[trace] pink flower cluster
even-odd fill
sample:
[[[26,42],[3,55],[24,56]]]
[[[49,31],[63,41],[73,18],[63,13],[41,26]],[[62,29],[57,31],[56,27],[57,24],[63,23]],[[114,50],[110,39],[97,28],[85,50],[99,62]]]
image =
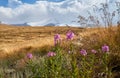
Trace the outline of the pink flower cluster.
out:
[[[83,49],[79,52],[84,56],[88,55],[87,54],[86,50],[84,49]]]
[[[105,45],[103,46],[102,47],[102,51],[105,52],[109,52],[109,46]]]
[[[96,52],[97,54],[97,51],[93,49],[90,51],[95,54]]]
[[[105,52],[109,52],[109,46],[105,45],[102,46],[102,51]],[[86,56],[87,55],[87,51],[84,49],[83,48],[80,52],[80,54],[83,54],[81,55]],[[90,51],[95,54],[97,53],[97,51],[93,49]]]
[[[66,39],[68,40],[72,40],[74,38],[75,34],[70,30],[69,30],[66,35]],[[58,44],[59,42],[60,44],[61,38],[60,34],[56,34],[54,37],[54,45]]]
[[[47,56],[49,57],[56,56],[56,53],[54,52],[48,52]]]
[[[27,58],[32,59],[33,57],[32,53],[28,53],[27,56]]]
[[[74,38],[75,34],[71,31],[69,30],[66,35],[67,36],[67,40],[72,40]]]
[[[54,37],[54,43],[55,45],[60,42],[61,38],[59,34],[56,34]]]

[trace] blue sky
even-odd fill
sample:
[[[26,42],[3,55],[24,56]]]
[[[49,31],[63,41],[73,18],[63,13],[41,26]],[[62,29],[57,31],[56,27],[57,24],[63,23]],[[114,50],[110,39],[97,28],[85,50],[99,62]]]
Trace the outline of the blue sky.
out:
[[[24,3],[27,3],[32,4],[36,2],[37,1],[39,0],[18,0],[21,1]],[[5,8],[8,4],[8,0],[0,0],[0,6],[5,6]],[[40,1],[44,1],[55,2],[60,2],[65,0],[42,0]]]
[[[8,0],[0,0],[0,6],[7,6]]]

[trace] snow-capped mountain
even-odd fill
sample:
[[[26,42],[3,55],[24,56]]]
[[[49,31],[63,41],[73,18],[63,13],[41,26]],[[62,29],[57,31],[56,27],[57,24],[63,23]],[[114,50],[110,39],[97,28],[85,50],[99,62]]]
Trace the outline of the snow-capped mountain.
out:
[[[52,2],[49,0],[37,0],[36,3],[32,4],[23,3],[19,0],[13,0],[13,4],[11,0],[9,4],[11,6],[9,7],[1,7],[0,5],[0,21],[2,21],[6,23],[7,24],[24,24],[24,22],[27,22],[28,25],[35,26],[43,26],[47,25],[52,24],[59,26],[64,25],[75,26],[79,26],[79,23],[75,22],[79,19],[77,17],[80,15],[87,16],[89,11],[94,14],[93,11],[93,9],[95,6],[100,7],[101,5],[101,3],[105,3],[107,1],[107,2],[110,6],[110,10],[111,12],[117,9],[116,8],[115,2],[120,2],[120,0],[65,0],[60,1],[60,0],[57,2]],[[97,13],[96,15],[100,14],[98,13],[100,12],[96,12]],[[15,5],[20,4],[17,6]]]

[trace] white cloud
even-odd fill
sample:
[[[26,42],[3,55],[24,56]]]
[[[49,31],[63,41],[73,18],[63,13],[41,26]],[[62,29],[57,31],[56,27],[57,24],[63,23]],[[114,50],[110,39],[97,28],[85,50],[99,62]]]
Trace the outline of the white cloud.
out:
[[[10,7],[0,7],[0,20],[8,24],[9,24],[25,23],[26,22],[31,25],[45,25],[49,23],[62,24],[60,25],[67,24],[78,25],[72,22],[72,21],[76,20],[78,15],[81,14],[85,14],[83,15],[87,14],[86,11],[87,10],[89,10],[92,6],[92,5],[96,4],[94,5],[99,5],[99,3],[101,3],[105,1],[106,0],[67,0],[60,2],[56,3],[58,2],[54,2],[42,1],[40,0],[33,4],[22,3],[20,0],[8,0],[9,2],[8,6]]]

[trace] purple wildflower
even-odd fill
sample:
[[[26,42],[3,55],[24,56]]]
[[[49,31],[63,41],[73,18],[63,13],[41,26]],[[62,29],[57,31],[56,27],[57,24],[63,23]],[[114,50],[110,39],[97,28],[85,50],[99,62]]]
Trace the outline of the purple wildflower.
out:
[[[88,55],[87,54],[86,50],[83,49],[79,52],[84,56]]]
[[[103,46],[102,47],[102,51],[104,52],[108,52],[109,50],[109,46],[105,45]]]
[[[47,56],[50,57],[55,56],[57,54],[54,52],[48,52]]]
[[[90,51],[95,54],[96,52],[97,54],[97,51],[93,49]]]
[[[66,37],[67,35],[67,40],[72,40],[75,35],[72,31],[68,31]]]
[[[33,57],[32,53],[28,53],[27,56],[27,58],[32,59],[30,58],[34,58]]]
[[[54,40],[55,46],[61,39],[61,38],[59,34],[57,34],[54,36]]]

